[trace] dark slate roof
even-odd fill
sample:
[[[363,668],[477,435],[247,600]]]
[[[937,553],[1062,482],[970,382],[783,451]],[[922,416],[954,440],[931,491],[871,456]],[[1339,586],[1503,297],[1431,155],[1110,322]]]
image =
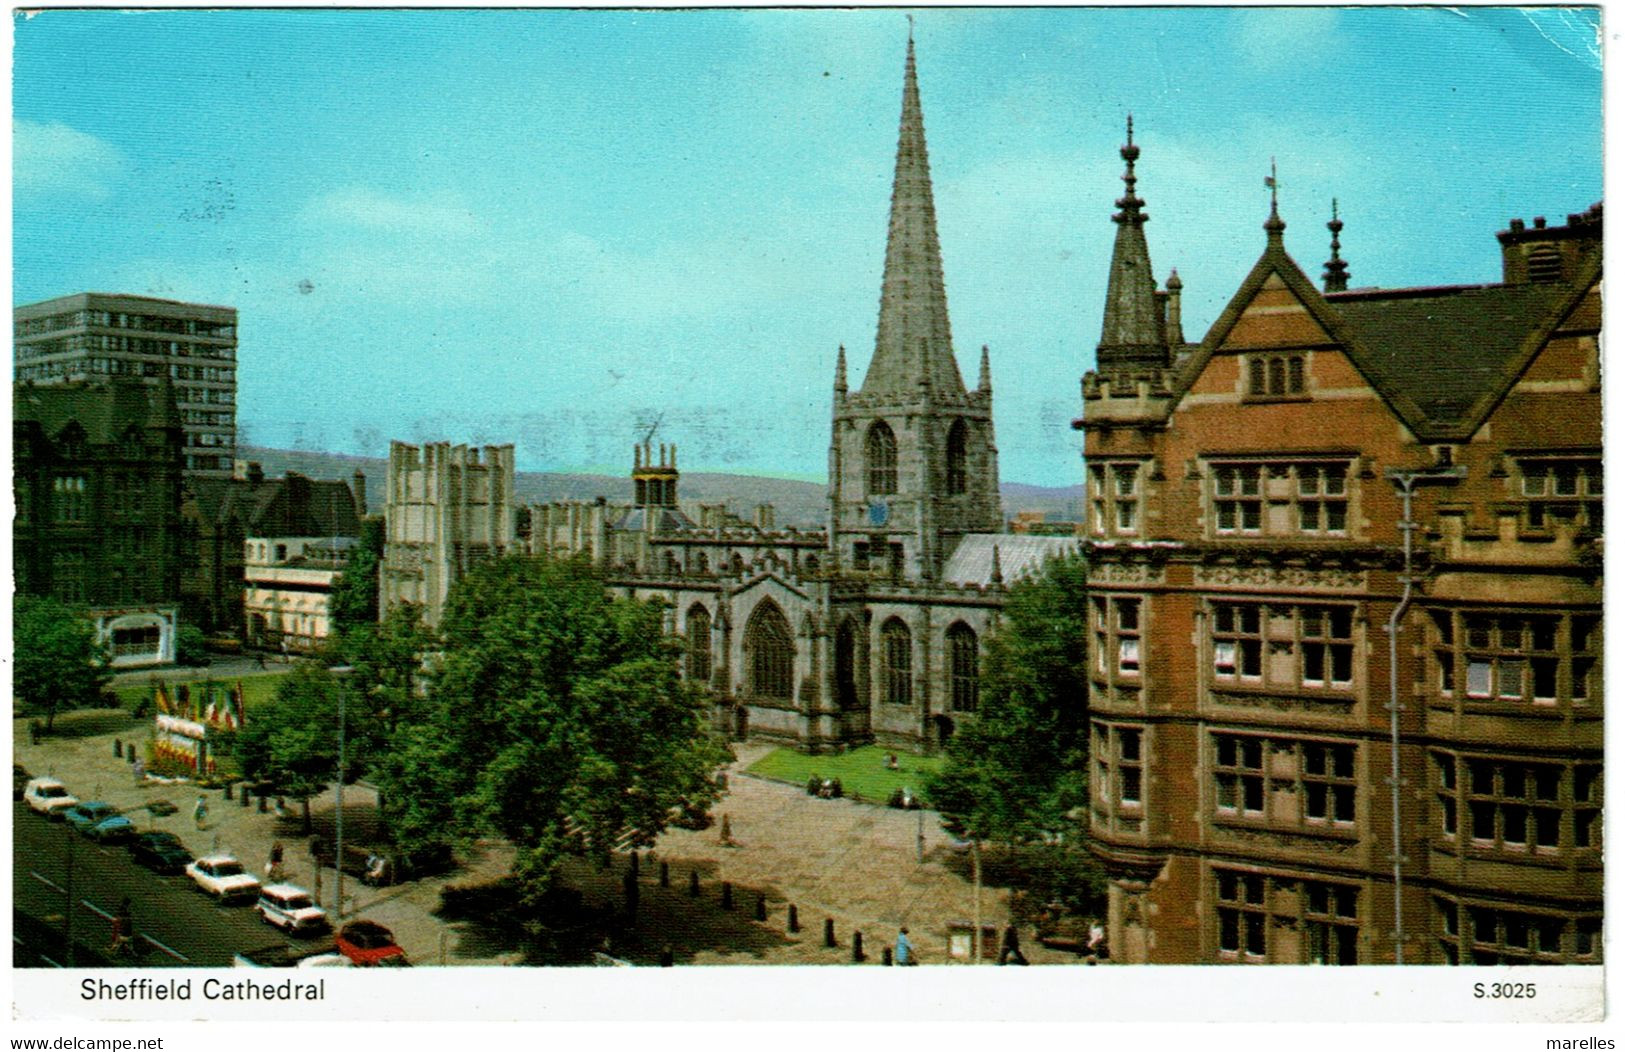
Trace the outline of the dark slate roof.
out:
[[[1526,341],[1547,318],[1560,297],[1573,293],[1568,285],[1495,285],[1330,294],[1325,299],[1352,330],[1364,352],[1362,360],[1381,390],[1406,394],[1431,422],[1442,424],[1460,422],[1472,407],[1495,384]]]
[[[993,564],[996,551],[1002,582],[1009,583],[1041,571],[1044,563],[1053,558],[1082,550],[1076,537],[1060,537],[1024,534],[969,534],[962,537],[944,566],[942,578],[946,584],[988,586],[993,582]]]
[[[654,533],[674,533],[690,531],[697,528],[693,520],[679,510],[662,507],[652,509],[655,515]],[[645,527],[646,508],[634,507],[614,527],[619,530],[641,532]]]
[[[249,536],[330,537],[358,537],[361,523],[350,486],[343,481],[315,480],[291,472],[283,478],[256,482],[240,479],[189,479],[186,484],[202,518],[221,524],[234,518],[241,522]]]
[[[77,422],[86,434],[86,441],[96,445],[115,442],[128,427],[166,426],[163,388],[134,382],[76,383],[57,385],[39,385],[24,383],[14,385],[13,418],[15,423],[36,423],[47,437],[54,440],[70,422]]]

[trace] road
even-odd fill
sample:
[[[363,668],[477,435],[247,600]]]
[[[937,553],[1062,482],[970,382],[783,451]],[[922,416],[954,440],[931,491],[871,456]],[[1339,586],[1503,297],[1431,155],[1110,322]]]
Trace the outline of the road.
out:
[[[251,905],[223,906],[199,892],[186,875],[160,876],[134,863],[123,844],[101,846],[70,829],[65,823],[34,814],[22,803],[14,803],[14,908],[20,915],[61,930],[64,905],[70,890],[77,905],[72,916],[74,942],[100,950],[111,942],[111,916],[124,896],[131,900],[134,931],[146,949],[142,962],[151,965],[211,967],[230,966],[236,952],[279,943],[300,944],[265,924]]]

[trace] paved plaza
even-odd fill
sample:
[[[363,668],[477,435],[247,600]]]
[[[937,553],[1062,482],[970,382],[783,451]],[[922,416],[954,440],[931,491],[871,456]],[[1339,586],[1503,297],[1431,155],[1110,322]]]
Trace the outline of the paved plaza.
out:
[[[949,924],[971,921],[976,906],[965,849],[943,833],[933,812],[907,812],[847,801],[811,798],[800,788],[740,774],[769,747],[738,744],[727,793],[713,810],[717,821],[705,830],[672,830],[640,857],[637,917],[612,938],[610,953],[638,964],[654,964],[668,946],[677,964],[850,964],[853,932],[862,932],[867,963],[875,964],[904,924],[922,964],[947,963]],[[289,880],[314,889],[318,877],[294,802],[287,818],[187,784],[136,783],[129,762],[114,757],[114,739],[145,743],[150,725],[119,712],[98,710],[59,715],[60,735],[30,744],[26,720],[14,721],[14,756],[36,775],[55,774],[81,799],[102,799],[126,809],[167,798],[179,811],[164,818],[137,811],[137,828],[169,829],[194,851],[227,850],[258,872],[276,840],[283,841]],[[521,963],[525,953],[510,925],[437,917],[443,887],[491,884],[509,872],[514,854],[505,842],[481,842],[454,872],[393,887],[372,888],[346,876],[344,917],[363,915],[390,927],[413,961],[423,964],[494,965]],[[565,863],[565,882],[583,892],[585,906],[621,911],[629,857],[617,854],[608,870],[574,858]],[[346,842],[381,845],[374,793],[362,784],[345,788]],[[995,888],[982,891],[983,923],[1002,931],[1008,892]],[[332,791],[311,802],[316,834],[332,836],[335,815]],[[1073,956],[1040,948],[1024,928],[1022,948],[1034,963],[1073,961]],[[320,873],[322,904],[333,907],[334,871]],[[191,808],[201,793],[210,810],[202,830],[195,825]],[[824,946],[825,919],[834,920],[837,948]],[[788,906],[796,905],[801,931],[788,932]],[[732,910],[722,908],[722,882],[732,885]],[[725,814],[732,843],[724,844],[719,833]],[[691,874],[698,874],[699,895],[691,895]],[[670,886],[658,882],[664,862]],[[759,898],[768,919],[756,920]]]

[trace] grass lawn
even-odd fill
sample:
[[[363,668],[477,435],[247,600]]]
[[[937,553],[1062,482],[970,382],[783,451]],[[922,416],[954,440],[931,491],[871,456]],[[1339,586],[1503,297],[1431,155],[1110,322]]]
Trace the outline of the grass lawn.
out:
[[[877,745],[868,745],[844,753],[816,755],[807,755],[788,748],[775,749],[747,768],[747,773],[804,787],[810,777],[839,778],[846,796],[881,803],[886,802],[896,788],[906,787],[918,795],[922,794],[926,775],[940,770],[944,761],[941,756],[917,756],[897,751],[899,770],[886,769],[885,763],[889,750]]]
[[[271,699],[280,680],[288,673],[286,670],[234,677],[218,677],[214,682],[233,686],[240,678],[242,683],[245,709],[250,711]],[[127,708],[138,700],[151,698],[153,692],[151,684],[139,684],[116,688],[114,692],[122,705]],[[189,685],[201,685],[208,680],[201,678],[187,681]],[[174,684],[165,684],[172,699],[175,695]]]

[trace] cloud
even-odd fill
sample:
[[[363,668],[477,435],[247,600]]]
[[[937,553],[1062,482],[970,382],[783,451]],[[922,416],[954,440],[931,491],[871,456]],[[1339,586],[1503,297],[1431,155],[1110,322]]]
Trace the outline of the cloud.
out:
[[[487,232],[488,223],[452,194],[440,194],[417,197],[391,195],[364,187],[349,187],[325,193],[310,202],[303,214],[306,221],[321,225],[335,224],[372,232],[420,237],[475,237]]]
[[[57,122],[40,123],[16,118],[13,123],[13,178],[18,198],[30,197],[68,196],[104,200],[111,195],[126,165],[123,155],[116,147],[94,136]]]
[[[1337,38],[1340,30],[1340,13],[1333,9],[1299,7],[1287,9],[1262,9],[1235,11],[1232,51],[1254,70],[1268,71],[1296,66],[1328,49]]]

